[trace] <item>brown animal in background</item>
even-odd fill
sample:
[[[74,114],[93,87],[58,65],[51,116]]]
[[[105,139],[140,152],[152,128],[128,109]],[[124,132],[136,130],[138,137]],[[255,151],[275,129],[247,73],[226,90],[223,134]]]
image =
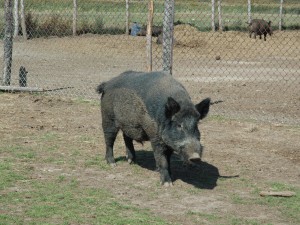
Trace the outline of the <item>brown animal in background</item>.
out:
[[[261,36],[264,35],[264,39],[266,42],[266,37],[268,33],[271,36],[273,33],[271,26],[271,21],[268,22],[262,19],[253,19],[249,24],[248,30],[249,28],[249,33],[250,39],[253,32],[254,33],[254,37],[256,40],[256,35],[259,35],[261,40]]]

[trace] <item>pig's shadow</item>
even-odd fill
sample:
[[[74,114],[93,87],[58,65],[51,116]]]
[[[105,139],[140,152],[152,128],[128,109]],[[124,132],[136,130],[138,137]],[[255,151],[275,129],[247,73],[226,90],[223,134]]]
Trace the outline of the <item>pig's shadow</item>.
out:
[[[203,162],[195,167],[189,168],[183,166],[183,163],[177,155],[173,154],[171,160],[171,170],[172,174],[171,176],[173,181],[176,181],[178,179],[190,184],[198,188],[205,189],[212,189],[217,186],[217,181],[219,177],[226,178],[232,178],[237,176],[228,177],[220,176],[218,168],[206,162]],[[149,151],[141,150],[136,150],[136,163],[140,166],[149,170],[155,171],[156,169],[155,158],[154,160],[153,152]],[[127,160],[122,157],[116,160]],[[159,174],[157,174],[157,179],[159,179]]]

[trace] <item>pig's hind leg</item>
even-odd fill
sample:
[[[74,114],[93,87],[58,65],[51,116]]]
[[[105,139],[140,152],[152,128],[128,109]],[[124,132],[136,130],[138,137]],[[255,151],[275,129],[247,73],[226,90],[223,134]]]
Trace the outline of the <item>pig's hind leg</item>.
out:
[[[110,166],[114,166],[116,165],[113,153],[113,149],[114,143],[118,133],[119,129],[116,127],[115,127],[113,123],[109,124],[107,123],[103,123],[103,127],[104,135],[106,146],[106,153],[105,158],[108,164],[112,165]]]
[[[129,164],[134,163],[136,158],[135,152],[133,144],[133,139],[129,137],[123,133],[123,138],[125,143],[126,149],[126,157],[128,161]]]

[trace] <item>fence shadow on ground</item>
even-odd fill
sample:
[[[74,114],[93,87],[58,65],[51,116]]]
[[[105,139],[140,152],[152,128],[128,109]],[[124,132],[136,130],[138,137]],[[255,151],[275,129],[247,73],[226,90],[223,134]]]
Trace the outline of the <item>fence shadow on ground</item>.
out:
[[[171,160],[171,166],[172,178],[173,182],[177,180],[181,180],[186,183],[190,184],[198,188],[203,189],[214,189],[217,185],[217,180],[220,178],[226,179],[239,177],[238,175],[232,176],[220,176],[218,168],[213,165],[203,161],[200,165],[194,166],[184,166],[182,161],[179,156],[173,154]],[[140,150],[136,150],[136,164],[146,169],[154,171],[156,170],[156,166],[154,157],[152,151]],[[124,157],[120,157],[115,160],[118,161],[122,161],[127,159]],[[159,180],[159,174],[158,177]]]

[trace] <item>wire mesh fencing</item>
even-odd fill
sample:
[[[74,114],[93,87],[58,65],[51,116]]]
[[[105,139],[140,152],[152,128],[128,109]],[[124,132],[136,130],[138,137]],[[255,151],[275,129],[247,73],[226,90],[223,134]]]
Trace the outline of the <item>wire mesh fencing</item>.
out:
[[[223,101],[212,107],[212,115],[219,116],[296,124],[300,124],[300,31],[300,2],[296,0],[281,1],[277,0],[233,0],[181,1],[175,1],[172,60],[172,75],[186,87],[193,100],[197,101],[204,97],[211,97],[213,101]],[[95,0],[62,0],[58,1],[26,0],[23,9],[21,3],[15,0],[13,7],[14,31],[10,87],[21,86],[19,77],[23,74],[23,86],[40,89],[48,95],[56,95],[65,97],[94,99],[98,98],[94,88],[101,82],[105,81],[127,70],[147,71],[147,43],[146,34],[148,19],[148,0],[131,1]],[[165,1],[154,1],[154,8],[152,32],[152,70],[163,70],[163,27],[165,8]],[[5,19],[0,20],[1,36],[4,37]],[[4,18],[5,8],[0,9],[1,17]],[[0,63],[4,68],[4,59]],[[1,0],[1,6],[6,1]],[[1,76],[1,83],[5,79]],[[4,47],[4,41],[0,43]]]

